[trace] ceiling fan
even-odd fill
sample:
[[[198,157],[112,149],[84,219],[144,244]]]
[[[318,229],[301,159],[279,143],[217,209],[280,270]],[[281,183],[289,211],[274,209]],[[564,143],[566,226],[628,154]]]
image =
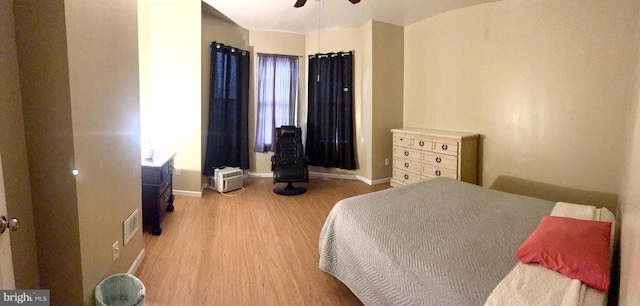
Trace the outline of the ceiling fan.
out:
[[[297,0],[295,4],[294,3],[294,7],[298,8],[304,6],[306,4],[307,0]],[[360,0],[347,0],[353,4],[356,4],[360,2]]]

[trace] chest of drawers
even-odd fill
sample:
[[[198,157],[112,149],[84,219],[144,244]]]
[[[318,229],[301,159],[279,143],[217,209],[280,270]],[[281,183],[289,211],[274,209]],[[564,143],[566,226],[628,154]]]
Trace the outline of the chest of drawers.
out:
[[[155,235],[160,235],[162,231],[160,224],[162,217],[165,212],[174,211],[173,201],[174,197],[172,193],[172,177],[175,153],[156,153],[152,160],[142,159],[142,194],[143,208],[142,212],[143,218],[143,229],[148,230]]]
[[[391,181],[391,186],[399,186],[418,182],[435,177],[447,177],[475,184],[477,183],[478,151],[479,134],[414,128],[392,129],[393,139],[393,173]]]

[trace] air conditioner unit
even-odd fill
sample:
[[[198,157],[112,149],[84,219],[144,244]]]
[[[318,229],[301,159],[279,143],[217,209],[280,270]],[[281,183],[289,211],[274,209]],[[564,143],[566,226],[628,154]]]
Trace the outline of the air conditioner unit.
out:
[[[208,184],[210,188],[214,189],[219,192],[227,192],[242,188],[243,186],[243,173],[241,169],[237,168],[223,168],[221,169],[215,169],[213,177],[209,177],[209,181]]]

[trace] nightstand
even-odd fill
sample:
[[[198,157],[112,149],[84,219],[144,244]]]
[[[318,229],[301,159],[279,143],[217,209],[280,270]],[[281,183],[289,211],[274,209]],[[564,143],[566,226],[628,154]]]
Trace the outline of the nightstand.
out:
[[[165,212],[170,212],[174,210],[173,202],[174,198],[172,191],[172,175],[174,167],[174,157],[177,153],[172,153],[156,152],[152,159],[142,159],[141,163],[142,169],[142,200],[143,230],[150,230],[153,235],[160,235],[162,231],[160,224],[162,217]]]

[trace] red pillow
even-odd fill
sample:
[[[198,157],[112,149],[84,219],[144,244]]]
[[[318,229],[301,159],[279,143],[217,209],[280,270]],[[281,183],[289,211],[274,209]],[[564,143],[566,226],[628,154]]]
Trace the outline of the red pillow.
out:
[[[545,216],[534,231],[516,252],[516,257],[524,263],[538,263],[547,268],[561,273],[570,278],[579,280],[585,284],[603,292],[608,290],[610,283],[609,250],[611,222],[592,221],[552,216]]]

